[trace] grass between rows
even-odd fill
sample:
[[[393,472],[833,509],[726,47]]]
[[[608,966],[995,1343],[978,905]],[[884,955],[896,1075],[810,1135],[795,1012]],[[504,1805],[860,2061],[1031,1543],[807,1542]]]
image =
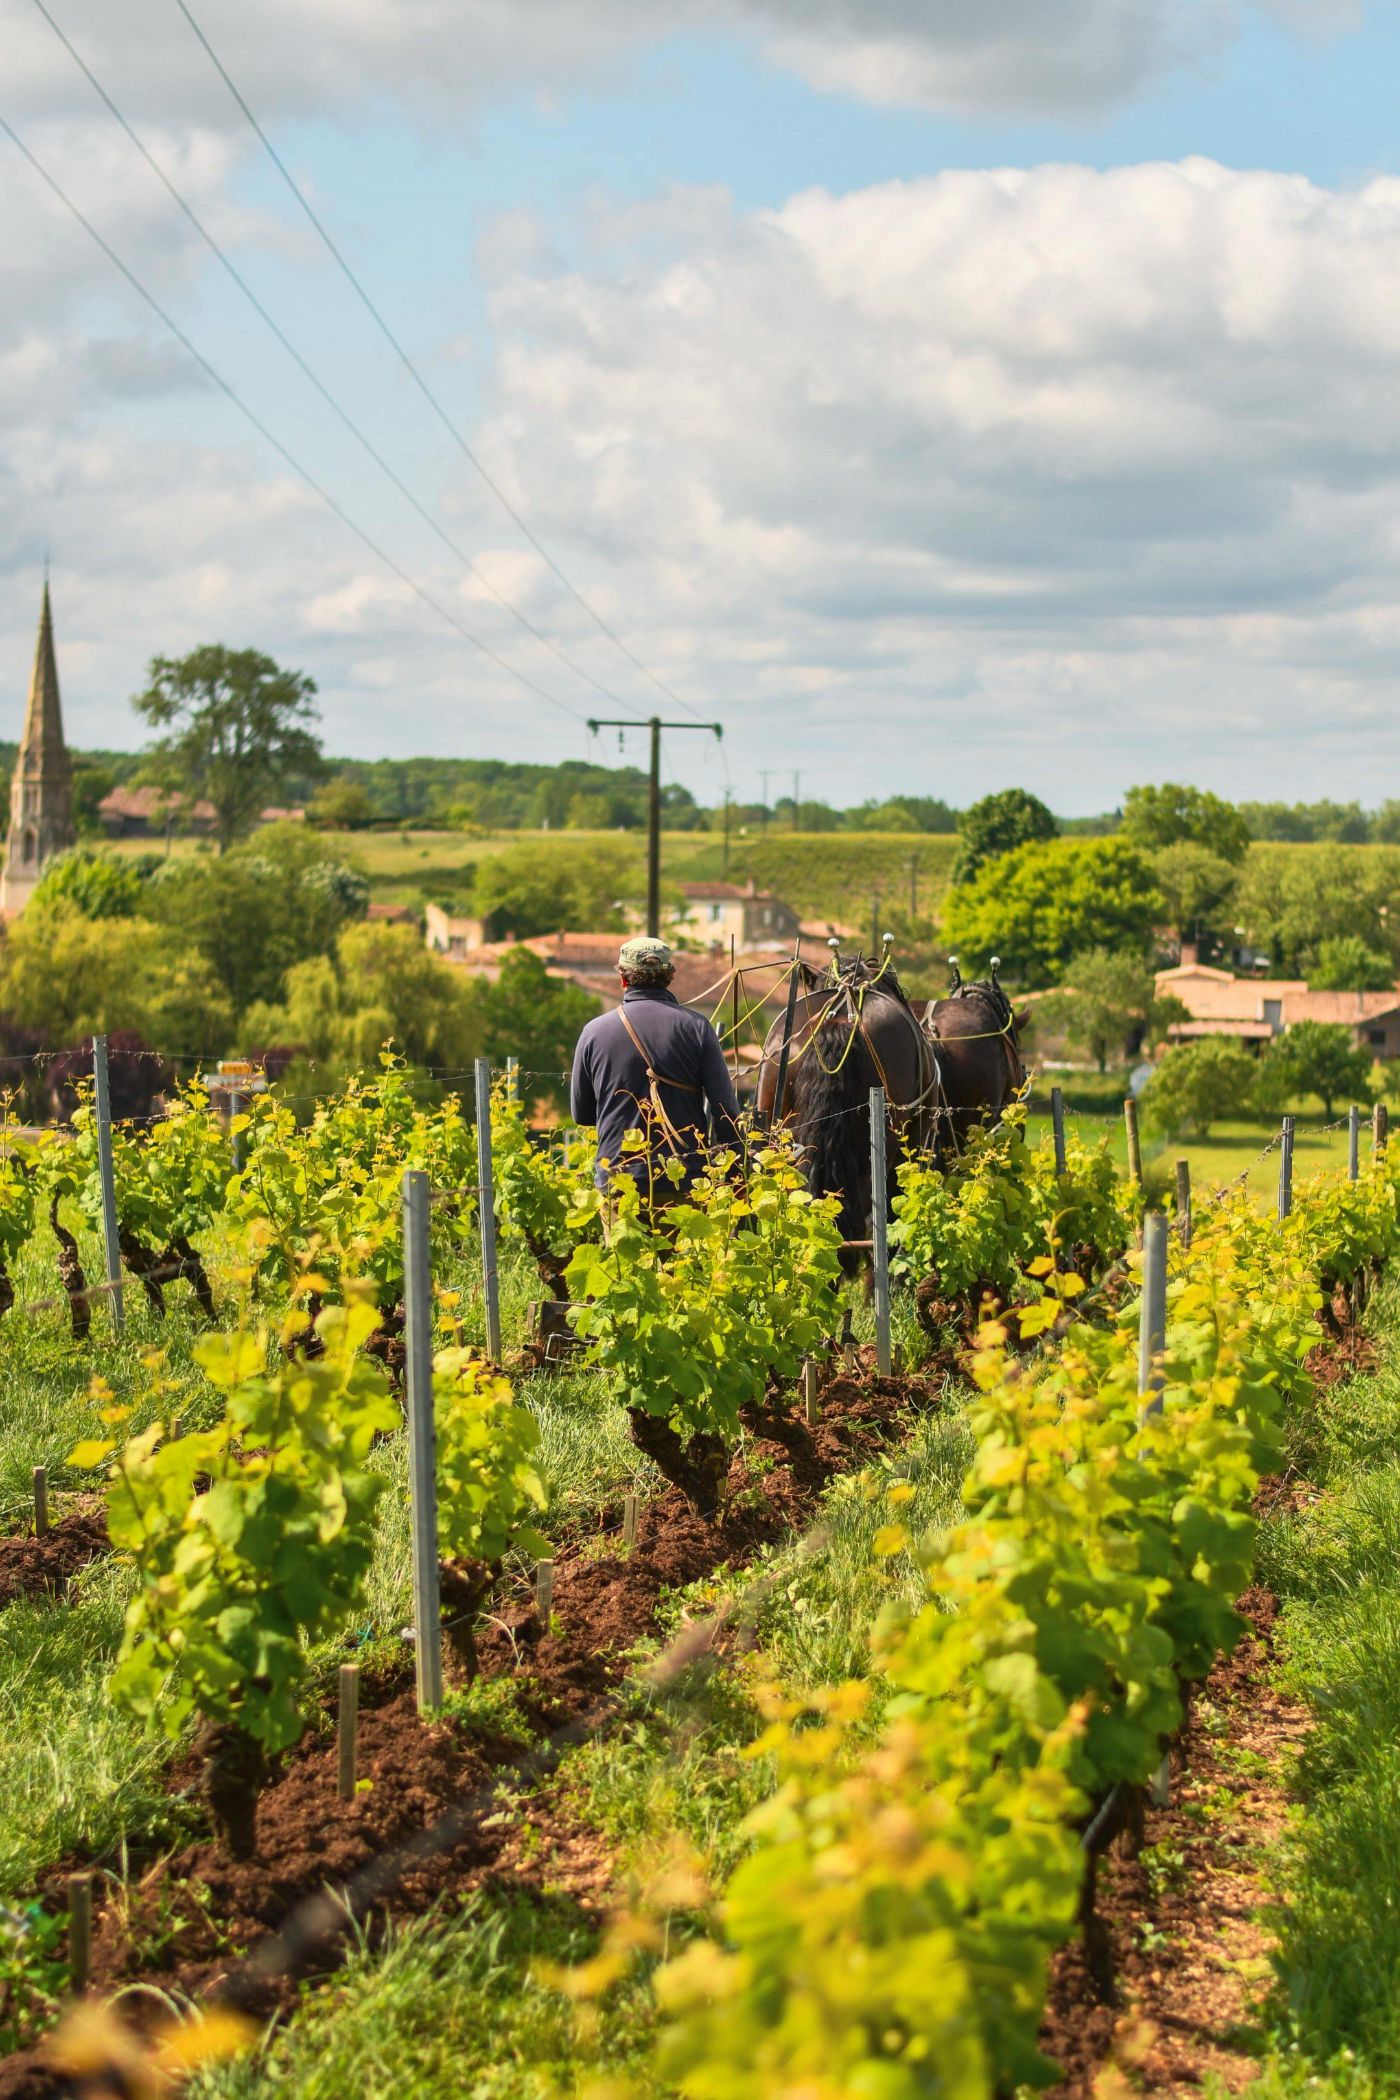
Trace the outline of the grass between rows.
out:
[[[1279,1640],[1284,1687],[1311,1710],[1312,1725],[1296,1776],[1300,1815],[1278,1867],[1283,1899],[1278,1918],[1281,2050],[1268,2081],[1333,2086],[1344,2095],[1400,2090],[1400,1493],[1400,1284],[1391,1283],[1376,1308],[1377,1367],[1318,1397],[1296,1428],[1291,1458],[1301,1477],[1319,1491],[1314,1503],[1270,1519],[1261,1536],[1260,1573],[1284,1603]]]

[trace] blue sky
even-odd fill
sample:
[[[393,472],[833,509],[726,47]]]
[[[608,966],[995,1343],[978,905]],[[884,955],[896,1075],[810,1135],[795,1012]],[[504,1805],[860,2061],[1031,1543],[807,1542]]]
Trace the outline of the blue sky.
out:
[[[377,0],[348,0],[335,52],[314,9],[209,0],[198,12],[297,173],[454,416],[578,584],[697,714],[724,716],[735,790],[749,795],[764,765],[838,801],[908,789],[963,798],[1024,777],[1068,811],[1105,806],[1134,779],[1180,773],[1235,794],[1400,793],[1391,573],[1400,445],[1388,360],[1400,259],[1394,83],[1400,76],[1400,9],[1214,7],[1209,0],[1094,0],[1102,26],[1052,91],[1047,23],[1003,0],[1006,30],[980,50],[957,1],[832,0],[793,19],[776,0],[675,8],[671,35],[626,0],[578,0],[536,39],[501,0],[462,0],[460,41]],[[582,752],[578,714],[615,709],[464,588],[460,572],[320,404],[195,242],[25,0],[8,0],[21,84],[0,106],[282,440],[400,562],[561,703],[551,709],[481,662],[389,579],[204,385],[9,153],[2,192],[22,294],[0,333],[0,641],[18,706],[43,545],[53,547],[71,733],[89,744],[136,741],[126,701],[148,656],[212,637],[258,643],[319,677],[329,747],[363,756],[433,751],[524,757]],[[656,697],[540,566],[434,423],[217,90],[172,7],[132,0],[49,0],[54,12],[303,351],[441,522],[568,653],[639,713]],[[711,797],[720,777],[701,740],[676,740],[676,771]]]

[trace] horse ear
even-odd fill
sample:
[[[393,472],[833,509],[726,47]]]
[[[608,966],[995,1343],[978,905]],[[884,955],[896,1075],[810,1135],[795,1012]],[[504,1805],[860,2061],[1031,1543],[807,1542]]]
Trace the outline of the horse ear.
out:
[[[1019,1034],[1027,1029],[1032,1019],[1032,1010],[1028,1007],[1024,1007],[1018,1012],[1013,1012],[1012,1019],[1013,1029]]]

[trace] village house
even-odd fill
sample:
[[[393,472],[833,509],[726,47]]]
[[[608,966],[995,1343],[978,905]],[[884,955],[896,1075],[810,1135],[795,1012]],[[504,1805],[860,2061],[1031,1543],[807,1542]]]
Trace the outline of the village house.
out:
[[[1357,1044],[1377,1059],[1400,1057],[1400,988],[1377,991],[1330,991],[1310,989],[1305,981],[1239,977],[1193,960],[1155,974],[1158,995],[1172,995],[1185,1006],[1189,1018],[1171,1025],[1167,1034],[1172,1042],[1220,1034],[1248,1044],[1263,1045],[1304,1020],[1343,1025],[1350,1029]]]
[[[758,889],[752,878],[744,887],[723,881],[687,883],[680,885],[681,906],[671,921],[677,935],[688,935],[727,950],[731,940],[739,951],[772,946],[790,947],[801,926],[799,915],[770,891]]]

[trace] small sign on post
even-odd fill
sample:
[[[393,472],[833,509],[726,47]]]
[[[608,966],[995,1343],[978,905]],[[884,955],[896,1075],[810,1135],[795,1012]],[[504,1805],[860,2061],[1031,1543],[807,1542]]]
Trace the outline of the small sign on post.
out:
[[[409,1428],[409,1469],[417,1695],[420,1712],[425,1714],[442,1704],[443,1680],[436,1499],[436,1442],[433,1387],[432,1302],[428,1223],[429,1189],[425,1172],[409,1169],[403,1176],[403,1229],[406,1375]]]
[[[1181,1159],[1176,1162],[1175,1173],[1178,1229],[1183,1247],[1190,1248],[1192,1233],[1192,1203],[1189,1159]]]
[[[1066,1168],[1064,1105],[1062,1089],[1058,1086],[1052,1086],[1050,1093],[1055,1166],[1056,1175],[1064,1175]]]
[[[1292,1206],[1292,1179],[1295,1121],[1293,1115],[1285,1115],[1282,1120],[1277,1214],[1280,1224],[1290,1215]]]
[[[877,1366],[881,1375],[889,1375],[891,1368],[891,1321],[887,1226],[888,1181],[886,1142],[886,1101],[883,1087],[877,1086],[869,1090],[871,1165],[871,1202]]]
[[[1348,1178],[1353,1184],[1359,1180],[1359,1150],[1360,1108],[1353,1103],[1348,1110]]]
[[[1162,1212],[1149,1211],[1143,1220],[1142,1283],[1140,1314],[1138,1383],[1143,1416],[1162,1412],[1165,1377],[1162,1364],[1166,1333],[1167,1219]]]
[[[478,1153],[478,1203],[486,1324],[487,1357],[494,1363],[500,1363],[502,1353],[491,1137],[491,1070],[489,1059],[480,1058],[475,1061],[475,1083]]]
[[[353,1801],[356,1791],[359,1684],[359,1664],[349,1663],[341,1666],[339,1672],[338,1755],[338,1798],[343,1804]]]
[[[112,1149],[109,1070],[106,1034],[93,1037],[96,1131],[105,1263],[114,1330],[118,1335],[124,1332],[124,1310],[119,1237]]]

